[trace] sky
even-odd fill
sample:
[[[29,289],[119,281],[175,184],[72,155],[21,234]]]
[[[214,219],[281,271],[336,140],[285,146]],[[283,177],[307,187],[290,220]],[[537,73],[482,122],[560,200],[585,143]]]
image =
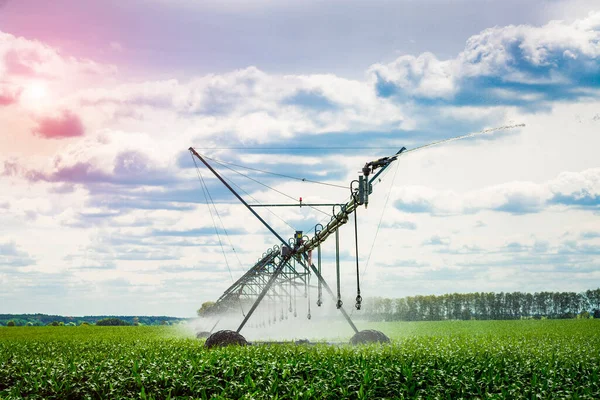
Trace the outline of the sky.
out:
[[[446,138],[508,125],[525,125],[401,156],[375,184],[369,207],[357,210],[362,295],[391,297],[481,291],[581,291],[600,287],[600,8],[594,0],[504,0],[296,1],[182,0],[78,1],[0,0],[0,313],[41,313],[71,315],[152,315],[193,316],[203,302],[216,299],[277,241],[204,167],[196,168],[188,149],[192,145],[203,155],[231,164],[213,164],[252,203],[286,203],[302,197],[305,203],[339,203],[349,198],[349,185],[367,161]],[[332,209],[299,208],[259,209],[262,216],[286,239],[298,228],[310,235],[316,222],[326,223]],[[353,225],[341,228],[342,289],[349,305],[356,293]],[[335,246],[332,239],[323,246],[325,278],[333,283]],[[323,185],[264,173],[257,170],[327,183]],[[211,198],[205,197],[201,181],[205,182]]]

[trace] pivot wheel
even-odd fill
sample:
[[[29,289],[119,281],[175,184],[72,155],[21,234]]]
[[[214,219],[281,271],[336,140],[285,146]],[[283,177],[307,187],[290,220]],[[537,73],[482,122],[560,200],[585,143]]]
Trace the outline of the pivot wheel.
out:
[[[362,330],[355,334],[350,340],[350,344],[354,345],[374,343],[390,343],[390,339],[385,334],[380,331],[374,330]]]
[[[208,337],[204,345],[207,348],[218,347],[222,347],[232,345],[237,345],[244,346],[249,344],[244,337],[240,334],[234,331],[228,330],[222,330],[214,333]]]

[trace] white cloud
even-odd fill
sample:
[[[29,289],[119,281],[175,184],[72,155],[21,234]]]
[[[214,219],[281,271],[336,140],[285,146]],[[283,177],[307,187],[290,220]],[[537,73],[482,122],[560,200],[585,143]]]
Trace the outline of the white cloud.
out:
[[[448,215],[476,213],[485,210],[494,210],[518,214],[522,213],[539,212],[545,208],[555,205],[567,205],[591,203],[591,205],[600,205],[600,167],[579,172],[565,172],[549,182],[539,184],[531,182],[510,182],[464,193],[458,193],[454,191],[439,191],[423,186],[404,186],[395,191],[396,207],[406,212],[423,212],[438,215]]]
[[[90,60],[71,57],[61,55],[57,49],[40,42],[19,37],[0,31],[0,77],[9,78],[17,85],[27,79],[36,78],[46,80],[52,80],[56,79],[76,81],[84,77],[101,77],[106,74],[113,74],[117,69],[113,66],[102,65]]]
[[[0,268],[5,269],[3,268],[23,267],[35,264],[36,261],[26,252],[19,249],[19,248],[14,241],[4,242],[5,243],[0,242]]]
[[[523,84],[545,83],[550,84],[574,83],[586,76],[592,76],[598,68],[597,58],[600,53],[600,12],[591,13],[585,18],[569,23],[562,21],[552,21],[541,27],[522,25],[489,28],[469,38],[463,51],[455,58],[447,60],[439,60],[434,54],[426,53],[416,56],[402,56],[389,64],[375,64],[369,68],[370,80],[379,86],[380,93],[387,95],[398,94],[410,97],[450,99],[461,90],[473,90],[467,86],[470,79],[485,77],[495,78],[502,82],[515,82]],[[488,89],[489,83],[484,85],[472,83],[482,91]],[[477,97],[477,89],[472,94]]]
[[[194,130],[199,137],[212,137],[216,140],[218,134],[234,135],[241,141],[262,143],[279,138],[288,138],[303,134],[319,134],[346,130],[357,131],[399,128],[404,118],[401,108],[384,99],[379,98],[368,83],[340,78],[332,75],[284,76],[266,74],[254,67],[217,75],[209,75],[184,83],[174,80],[119,85],[109,89],[96,89],[83,91],[72,98],[70,102],[99,110],[107,116],[131,115],[140,120],[151,118],[163,109],[176,114],[179,119],[195,125]],[[136,109],[136,113],[124,114],[129,109]]]
[[[457,77],[456,68],[456,64],[453,60],[443,61],[438,60],[436,56],[430,53],[424,53],[417,57],[406,55],[400,57],[391,63],[387,64],[375,64],[369,70],[369,74],[373,76],[374,83],[380,80],[393,84],[411,96],[424,97],[434,97],[449,98],[457,91],[456,82]]]
[[[587,198],[591,200],[597,199],[597,204],[600,204],[600,168],[596,168],[580,172],[564,172],[560,174],[556,180],[550,182],[548,186],[553,195],[571,199],[576,202],[584,200]]]

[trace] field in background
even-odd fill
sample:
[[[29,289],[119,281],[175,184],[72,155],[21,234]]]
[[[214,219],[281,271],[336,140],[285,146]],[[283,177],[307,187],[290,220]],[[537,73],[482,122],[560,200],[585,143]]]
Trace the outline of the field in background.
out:
[[[206,351],[202,342],[178,327],[22,327],[0,328],[0,398],[171,398],[179,396],[241,398],[317,398],[462,398],[484,397],[509,398],[600,398],[600,320],[389,322],[359,326],[382,330],[393,339],[393,345],[375,345],[360,347],[319,345],[313,346],[284,345],[233,347]]]

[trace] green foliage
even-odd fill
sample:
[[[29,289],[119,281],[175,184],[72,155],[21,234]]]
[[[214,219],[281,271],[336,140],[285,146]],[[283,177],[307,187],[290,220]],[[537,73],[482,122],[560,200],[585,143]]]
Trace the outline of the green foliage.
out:
[[[578,316],[578,318],[583,319],[587,319],[591,318],[591,316],[589,312],[587,311],[582,311]]]
[[[12,319],[10,322],[9,320],[6,326],[9,327],[14,327],[15,325],[15,323]]]
[[[125,321],[118,318],[107,318],[97,321],[96,324],[98,326],[126,326],[131,325]]]
[[[600,288],[580,293],[570,292],[547,292],[525,293],[521,292],[479,293],[458,293],[439,295],[418,296],[395,299],[376,297],[365,301],[364,315],[373,320],[431,321],[450,320],[486,320],[541,319],[545,318],[558,319],[565,319],[576,318],[584,312],[592,311],[600,307]]]
[[[344,398],[509,398],[513,399],[552,398],[600,398],[600,320],[564,320],[401,322],[371,324],[368,328],[381,329],[394,339],[392,345],[376,345],[360,347],[319,345],[313,346],[290,345],[234,347],[206,350],[202,341],[178,336],[179,329],[172,327],[94,327],[75,329],[41,327],[0,329],[0,398],[38,398],[51,399],[74,398],[301,398],[337,399]]]
[[[82,322],[81,322],[80,326],[90,326],[90,324],[88,322],[84,321]]]
[[[16,326],[23,326],[30,322],[35,326],[43,326],[50,325],[53,321],[62,322],[66,325],[72,322],[78,325],[85,321],[93,324],[100,320],[108,318],[118,318],[130,324],[135,324],[136,320],[139,324],[148,325],[159,325],[162,321],[166,321],[170,324],[177,322],[185,321],[188,319],[172,317],[164,316],[144,316],[140,317],[126,316],[91,316],[75,317],[54,315],[38,314],[0,314],[0,326],[5,326],[9,320],[13,320]]]

